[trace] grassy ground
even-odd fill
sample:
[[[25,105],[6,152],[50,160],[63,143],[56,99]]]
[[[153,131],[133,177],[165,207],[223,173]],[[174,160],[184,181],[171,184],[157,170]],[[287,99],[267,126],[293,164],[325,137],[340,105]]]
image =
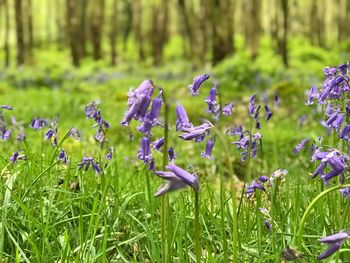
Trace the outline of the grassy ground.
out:
[[[131,128],[135,136],[133,140],[129,141],[129,129],[118,125],[126,110],[127,92],[130,87],[135,87],[145,78],[152,78],[157,85],[161,85],[170,99],[170,123],[174,128],[176,103],[181,102],[187,110],[192,123],[200,124],[203,119],[212,119],[205,111],[204,99],[209,90],[210,84],[204,85],[198,98],[189,96],[187,85],[191,83],[194,73],[177,71],[155,70],[136,71],[104,69],[97,66],[92,69],[75,70],[62,68],[50,71],[34,69],[21,69],[4,72],[0,85],[1,103],[13,106],[14,110],[5,112],[6,122],[12,114],[25,129],[27,137],[26,142],[1,141],[0,168],[1,175],[0,196],[1,209],[0,234],[0,256],[3,262],[167,262],[195,262],[195,210],[194,193],[190,188],[169,194],[164,198],[154,198],[153,193],[163,181],[151,173],[136,157],[141,135],[135,132],[135,123]],[[319,179],[310,180],[310,175],[315,167],[309,160],[308,148],[298,155],[293,154],[293,147],[303,138],[308,137],[314,139],[327,133],[319,124],[321,117],[315,107],[305,107],[304,90],[317,80],[320,76],[292,71],[267,78],[269,72],[259,73],[258,68],[247,73],[249,65],[236,77],[230,76],[235,66],[245,64],[237,58],[209,71],[223,84],[220,86],[223,102],[235,101],[234,116],[223,118],[216,126],[218,137],[212,160],[200,159],[200,152],[204,150],[205,144],[181,141],[174,130],[170,132],[169,146],[173,146],[177,155],[176,164],[198,174],[201,188],[199,203],[200,245],[203,262],[282,262],[282,252],[288,245],[297,248],[296,238],[301,219],[308,205],[325,188]],[[318,243],[319,238],[348,228],[349,200],[345,200],[337,190],[320,199],[307,218],[300,249],[304,255],[300,262],[316,262],[316,257],[326,248]],[[262,122],[263,150],[259,152],[258,158],[242,163],[238,152],[231,143],[232,139],[224,135],[225,128],[243,123],[247,128],[250,124],[247,110],[249,97],[254,93],[258,93],[259,100],[266,96],[271,106],[273,97],[277,92],[281,98],[281,106],[272,108],[274,115],[269,123]],[[60,146],[67,152],[70,162],[67,167],[56,160],[57,149],[43,139],[47,129],[34,131],[28,127],[33,117],[53,118],[58,115],[58,132],[60,141],[72,126],[82,132],[81,143],[67,137]],[[92,120],[84,118],[85,105],[92,101],[99,101],[103,117],[112,124],[107,138],[115,150],[113,159],[107,162],[104,158],[107,149],[100,148],[94,137],[95,131]],[[259,192],[250,200],[240,197],[246,183],[263,175],[269,176],[279,168],[287,169],[288,173],[284,179],[278,180],[264,192]],[[91,171],[79,171],[76,166],[83,156],[92,156],[106,167],[100,176]],[[349,246],[343,245],[341,252],[332,258],[340,262],[350,262]],[[13,164],[8,161],[13,152],[21,149],[28,159]],[[155,151],[156,167],[161,168],[162,154]],[[155,127],[153,139],[160,137],[164,130]],[[272,225],[272,233],[263,225],[267,218]],[[263,207],[270,211],[268,215],[261,213],[259,207]],[[304,114],[306,118],[302,125],[299,120]]]

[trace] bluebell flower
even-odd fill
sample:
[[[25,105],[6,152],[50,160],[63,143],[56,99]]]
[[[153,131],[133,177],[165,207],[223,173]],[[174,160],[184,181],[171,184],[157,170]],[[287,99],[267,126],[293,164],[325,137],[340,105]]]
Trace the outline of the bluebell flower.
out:
[[[18,152],[20,151],[15,151],[17,152],[14,152],[10,158],[10,161],[13,163],[17,162],[19,160],[26,160],[26,156],[24,155],[22,155]]]
[[[215,136],[213,137],[207,141],[206,147],[205,148],[205,152],[202,152],[201,155],[202,158],[206,158],[210,160],[211,158],[212,151],[215,144],[216,137]]]
[[[158,139],[153,142],[152,145],[155,150],[159,151],[164,144],[164,137],[162,137]]]
[[[265,105],[266,117],[267,122],[272,116],[273,114],[268,106],[269,105]]]
[[[204,140],[205,136],[206,135],[210,133],[209,131],[213,126],[214,125],[209,122],[208,121],[198,126],[192,127],[191,129],[187,129],[186,132],[178,136],[181,138],[185,140],[193,140],[196,142],[200,142]]]
[[[252,183],[252,184],[247,186],[247,188],[245,192],[245,195],[246,193],[248,199],[250,199],[253,195],[257,189],[261,190],[265,192],[266,192],[266,191],[265,187],[261,184],[257,182],[254,179]]]
[[[189,129],[193,128],[193,126],[189,119],[185,109],[184,108],[181,104],[178,104],[176,108],[176,113],[177,117],[176,124],[176,131],[185,131]]]
[[[214,113],[215,111],[215,105],[217,104],[216,97],[217,93],[217,89],[216,86],[215,86],[211,88],[208,96],[205,100],[205,101],[208,105],[208,112]]]
[[[294,148],[294,153],[296,154],[300,152],[305,146],[306,144],[309,140],[308,138],[304,138],[306,139],[302,139]]]
[[[0,105],[0,109],[13,110],[13,107],[8,105]]]
[[[58,160],[62,161],[63,164],[68,164],[69,162],[69,161],[68,157],[63,149],[62,149],[57,158]]]
[[[346,198],[350,198],[350,187],[346,187],[344,188],[339,190],[342,195]]]
[[[141,146],[139,150],[138,151],[138,155],[137,155],[139,159],[143,161],[145,163],[149,163],[152,159],[151,149],[150,146],[150,142],[149,138],[145,137],[143,137],[141,141]]]
[[[78,166],[78,170],[84,169],[86,171],[88,170],[90,166],[97,174],[101,174],[102,172],[101,168],[98,162],[95,161],[94,158],[90,157],[83,157],[81,161],[77,166]]]
[[[203,74],[205,75],[199,75],[194,78],[193,82],[189,87],[190,90],[192,95],[198,95],[199,93],[198,91],[201,86],[205,81],[209,79],[209,75],[207,74]]]
[[[176,155],[174,150],[171,146],[169,149],[168,147],[168,158],[169,162],[171,162],[175,160],[176,159]]]
[[[105,157],[106,160],[111,160],[113,158],[114,148],[113,147],[109,147],[107,153]]]
[[[329,245],[329,247],[317,257],[318,260],[322,260],[327,258],[337,252],[341,246],[350,235],[350,232],[348,231],[343,231],[345,232],[340,232],[323,238],[319,239],[320,242]]]
[[[31,123],[30,125],[30,129],[31,128],[35,130],[41,129],[41,128],[45,127],[48,123],[47,121],[41,118],[34,118]]]
[[[222,111],[223,115],[228,116],[232,115],[232,111],[234,106],[234,103],[232,102],[223,107]]]
[[[316,85],[313,85],[308,94],[308,99],[306,103],[304,104],[308,105],[312,105],[313,104],[313,100],[316,99],[320,98],[319,97],[318,89]]]

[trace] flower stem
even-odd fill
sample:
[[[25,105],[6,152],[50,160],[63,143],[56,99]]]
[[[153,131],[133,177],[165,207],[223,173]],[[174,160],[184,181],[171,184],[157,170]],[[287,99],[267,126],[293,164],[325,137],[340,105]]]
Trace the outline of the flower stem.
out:
[[[196,259],[196,263],[200,263],[201,261],[201,256],[200,237],[200,233],[199,214],[199,192],[195,191],[195,249]]]
[[[312,209],[319,199],[331,192],[347,187],[350,187],[350,184],[347,184],[343,185],[339,185],[328,189],[322,192],[315,197],[306,209],[302,217],[297,234],[297,241],[296,239],[298,250],[301,250],[302,248],[302,235],[304,227],[304,225],[308,216]]]

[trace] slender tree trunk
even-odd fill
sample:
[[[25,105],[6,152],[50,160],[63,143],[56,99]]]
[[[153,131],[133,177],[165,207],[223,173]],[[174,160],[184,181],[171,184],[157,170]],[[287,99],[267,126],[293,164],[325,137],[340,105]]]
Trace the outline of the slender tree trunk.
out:
[[[22,65],[25,63],[26,51],[25,43],[24,38],[23,16],[23,13],[22,0],[15,0],[15,6],[14,4],[15,10],[16,32],[17,52],[17,65]]]
[[[137,43],[138,49],[139,60],[142,61],[145,59],[144,43],[144,39],[142,31],[142,11],[141,0],[134,0],[133,3],[133,13],[137,15],[134,15],[133,18],[133,25],[135,34],[135,38]]]
[[[245,38],[246,44],[250,52],[253,59],[255,59],[258,55],[260,35],[262,30],[261,25],[261,0],[249,0],[243,2],[243,8],[245,30]]]
[[[55,0],[55,18],[57,35],[56,38],[56,42],[59,49],[64,49],[65,45],[64,41],[65,37],[65,32],[62,21],[61,20],[61,5],[60,0]],[[68,37],[69,39],[69,36]]]
[[[153,22],[152,27],[152,48],[153,60],[153,64],[157,66],[163,62],[163,50],[165,45],[168,38],[167,34],[168,16],[168,0],[162,0],[161,1],[153,4],[152,21]]]
[[[67,24],[69,37],[69,41],[71,50],[72,60],[74,66],[79,67],[80,65],[80,61],[81,55],[79,34],[80,30],[79,20],[77,15],[78,1],[79,0],[66,0],[67,12]]]
[[[281,1],[282,5],[282,9],[283,23],[283,32],[280,41],[280,48],[283,61],[284,64],[287,68],[289,64],[288,57],[288,25],[289,19],[288,4],[288,0],[283,0]]]
[[[46,31],[47,43],[50,44],[51,44],[52,40],[51,24],[52,18],[52,0],[48,0],[50,1],[46,1],[47,6],[46,21]]]
[[[10,23],[9,8],[8,4],[8,0],[4,0],[3,2],[4,6],[5,18],[5,30],[4,43],[5,61],[5,67],[8,67],[10,64],[10,52],[9,41]]]
[[[212,50],[213,56],[212,61],[214,65],[221,61],[226,57],[234,53],[234,45],[233,41],[234,31],[233,23],[234,19],[234,0],[211,0],[212,6],[211,20],[212,30],[212,42],[213,40]]]
[[[32,0],[28,0],[27,5],[27,12],[28,16],[27,19],[27,23],[28,29],[27,27],[28,33],[28,53],[29,61],[32,62],[33,58],[34,37],[33,34],[33,24],[32,5]]]
[[[81,15],[81,21],[80,26],[81,24],[80,34],[82,57],[85,57],[87,53],[86,43],[87,35],[86,29],[87,27],[87,14],[88,0],[81,0],[81,5],[80,9]]]
[[[111,27],[110,31],[110,35],[111,55],[111,65],[116,65],[117,53],[117,42],[118,22],[118,15],[117,17],[118,9],[118,0],[113,0],[112,12],[111,17],[111,22],[110,27]]]
[[[325,25],[324,24],[324,13],[321,13],[322,9],[322,5],[321,7],[323,1],[312,0],[310,12],[310,33],[311,43],[314,45],[323,46],[324,44],[324,40],[323,33]]]
[[[103,32],[104,12],[105,0],[101,0],[94,2],[94,4],[92,7],[91,19],[90,23],[91,38],[93,49],[93,56],[95,60],[98,60],[102,58],[102,40]]]

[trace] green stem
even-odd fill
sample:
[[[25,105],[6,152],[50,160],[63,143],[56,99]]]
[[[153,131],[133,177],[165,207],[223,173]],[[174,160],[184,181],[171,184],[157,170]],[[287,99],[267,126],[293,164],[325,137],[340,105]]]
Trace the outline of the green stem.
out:
[[[199,192],[195,191],[195,249],[196,259],[196,263],[200,263],[201,261],[201,255],[200,238],[200,234],[199,215]]]
[[[344,185],[339,185],[328,189],[322,192],[315,197],[309,205],[305,211],[301,220],[297,234],[297,244],[298,250],[301,250],[302,248],[302,235],[304,227],[304,225],[308,216],[312,209],[319,199],[320,199],[324,196],[329,193],[343,188],[350,187],[350,184],[346,184]]]
[[[169,218],[169,212],[170,214],[169,205],[169,200],[167,196],[162,196],[161,203],[161,230],[162,262],[171,262],[171,254],[170,256],[171,250],[171,234]],[[164,134],[163,157],[163,163],[162,168],[164,172],[165,169],[168,162],[168,122],[169,122],[168,118],[169,106],[167,102],[164,90],[162,90],[162,97],[164,105]]]

